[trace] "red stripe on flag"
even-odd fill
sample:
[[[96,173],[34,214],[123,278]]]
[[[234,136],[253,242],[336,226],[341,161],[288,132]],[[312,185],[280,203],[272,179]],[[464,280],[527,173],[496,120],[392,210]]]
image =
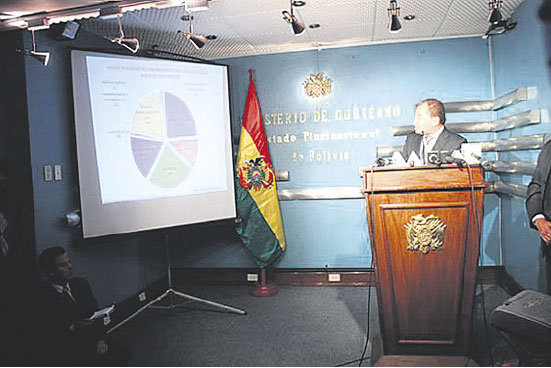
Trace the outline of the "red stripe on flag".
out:
[[[243,120],[243,128],[247,130],[258,150],[263,157],[264,155],[264,161],[272,167],[272,164],[268,149],[264,126],[262,122],[262,117],[258,100],[256,93],[253,76],[253,68],[249,69],[250,75],[250,80],[247,98]]]

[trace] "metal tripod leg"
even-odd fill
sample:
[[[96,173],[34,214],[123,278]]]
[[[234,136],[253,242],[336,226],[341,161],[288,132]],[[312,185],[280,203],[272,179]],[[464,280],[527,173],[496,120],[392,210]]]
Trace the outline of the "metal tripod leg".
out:
[[[107,331],[109,333],[126,323],[147,308],[164,309],[168,309],[173,310],[183,304],[174,304],[174,296],[176,296],[207,304],[208,305],[220,308],[226,311],[242,315],[246,315],[246,311],[222,304],[193,296],[174,290],[172,286],[171,265],[169,253],[168,236],[166,233],[164,239],[166,251],[168,284],[168,288],[165,292],[136,311],[136,312]],[[161,301],[168,296],[170,297],[170,305],[166,306],[155,306],[154,304]]]
[[[187,294],[180,292],[170,288],[159,298],[155,302],[162,300],[165,296],[169,295],[171,298],[171,304],[168,306],[160,306],[150,305],[150,308],[163,309],[174,309],[184,304],[174,304],[172,296],[176,296],[207,304],[208,305],[220,308],[229,312],[235,313],[237,314],[244,315],[247,313],[243,310],[239,309],[226,305],[215,302],[209,300],[203,299]]]

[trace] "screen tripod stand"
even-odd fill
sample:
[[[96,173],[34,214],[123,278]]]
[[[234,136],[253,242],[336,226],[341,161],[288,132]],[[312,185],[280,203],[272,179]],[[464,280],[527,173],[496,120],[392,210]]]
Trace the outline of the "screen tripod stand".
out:
[[[165,292],[139,309],[133,314],[107,331],[109,333],[126,323],[143,311],[148,308],[168,310],[174,311],[179,307],[184,305],[185,303],[176,304],[174,301],[175,297],[179,297],[193,301],[202,303],[219,308],[223,311],[244,315],[246,314],[246,311],[222,304],[183,293],[174,289],[172,285],[171,264],[168,239],[168,234],[164,234],[164,240],[166,255],[168,286]],[[170,301],[169,305],[153,305],[159,302],[166,298],[168,296]]]

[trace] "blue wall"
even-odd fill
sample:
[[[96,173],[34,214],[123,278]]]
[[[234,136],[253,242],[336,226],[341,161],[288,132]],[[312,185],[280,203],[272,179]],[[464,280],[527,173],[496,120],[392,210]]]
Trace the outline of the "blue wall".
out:
[[[50,64],[45,67],[36,60],[14,52],[15,48],[23,49],[32,47],[30,32],[14,31],[2,34],[2,44],[8,52],[3,56],[2,79],[9,82],[2,85],[3,110],[2,129],[2,141],[8,149],[1,151],[0,161],[7,164],[1,168],[7,172],[9,187],[7,195],[10,210],[7,214],[11,232],[10,243],[12,253],[24,258],[25,262],[34,266],[36,257],[44,248],[56,245],[64,246],[72,258],[77,274],[87,277],[90,281],[100,304],[122,301],[166,274],[165,252],[162,233],[136,234],[132,236],[106,238],[90,241],[82,241],[80,229],[66,227],[62,221],[63,213],[79,208],[78,178],[75,147],[70,58],[70,47],[100,47],[104,49],[113,48],[109,43],[81,30],[76,41],[57,41],[46,32],[36,32],[36,39],[39,49],[51,52]],[[43,181],[43,165],[61,164],[63,169],[63,181],[47,182]]]
[[[392,137],[391,126],[412,124],[414,104],[428,96],[450,101],[490,99],[492,94],[488,45],[481,37],[334,49],[228,59],[220,61],[230,65],[233,141],[237,147],[248,82],[248,68],[254,68],[256,85],[275,168],[290,172],[290,181],[279,183],[280,190],[339,186],[360,187],[358,168],[374,163],[376,146],[401,145],[405,137]],[[19,164],[26,169],[14,175],[16,200],[22,199],[24,214],[12,215],[24,235],[13,244],[28,242],[34,256],[47,246],[58,244],[67,247],[79,272],[91,280],[102,304],[124,299],[164,275],[166,266],[162,231],[82,242],[79,231],[61,225],[61,214],[79,207],[71,89],[69,47],[109,47],[113,45],[81,30],[75,41],[54,41],[44,32],[37,32],[38,47],[52,52],[51,66],[44,67],[35,60],[22,55],[1,57],[3,64],[17,65],[16,73],[4,68],[3,76],[11,75],[13,96],[6,88],[0,88],[15,107],[8,120],[2,120],[2,128],[14,130],[10,150],[0,149],[0,161],[18,160],[10,169],[15,171]],[[316,201],[286,201],[281,204],[288,249],[274,267],[368,267],[371,261],[364,203],[361,199]],[[549,87],[545,70],[540,26],[531,19],[537,8],[539,1],[523,3],[518,12],[519,26],[515,31],[492,39],[496,96],[526,85],[539,85],[538,98],[497,113],[448,114],[448,122],[482,121],[534,107],[548,107]],[[501,198],[502,214],[503,256],[500,247],[499,201],[496,195],[486,195],[482,256],[484,265],[500,264],[502,255],[508,271],[526,287],[540,288],[537,234],[527,227],[523,201],[505,197]],[[174,267],[255,267],[255,263],[239,242],[230,221],[169,230],[172,261]],[[302,85],[308,75],[320,71],[333,80],[333,94],[321,100],[312,100],[305,96]],[[29,32],[11,32],[0,39],[4,46],[31,47]],[[58,182],[43,182],[42,166],[61,163],[65,180]],[[306,135],[355,132],[361,137],[342,140],[305,140]],[[535,160],[538,150],[500,154],[501,159]],[[499,134],[522,135],[549,131],[549,124]],[[494,139],[493,134],[466,135],[470,141]],[[503,177],[526,184],[530,177]],[[320,122],[316,113],[327,111],[327,117]],[[294,135],[297,140],[287,143],[286,138]]]
[[[422,42],[391,44],[227,59],[219,61],[230,66],[234,143],[238,141],[248,82],[248,69],[253,67],[256,88],[264,118],[266,132],[275,170],[289,170],[290,181],[278,183],[278,189],[296,189],[326,187],[360,187],[359,167],[373,164],[377,146],[402,145],[405,137],[392,137],[391,126],[412,124],[414,105],[424,98],[433,97],[448,101],[488,99],[492,97],[487,41],[478,38]],[[371,259],[364,200],[344,200],[294,201],[280,202],[288,250],[274,266],[279,267],[369,267]],[[177,261],[181,266],[242,267],[255,266],[247,255],[226,246],[214,246],[204,250],[197,250]],[[483,239],[485,265],[494,265],[500,262],[500,252],[497,219],[497,198],[488,196],[485,205],[486,213]],[[331,95],[320,100],[308,98],[301,87],[309,74],[320,71],[333,80],[333,91]],[[311,134],[341,133],[357,132],[366,138],[340,140],[311,140]],[[448,122],[492,120],[493,113],[448,114]],[[493,134],[465,135],[472,141],[493,139]],[[320,121],[319,113],[326,110],[327,119]]]
[[[551,107],[551,92],[549,74],[546,67],[544,31],[543,25],[538,19],[537,11],[542,2],[541,0],[523,2],[513,17],[519,23],[514,31],[493,39],[493,50],[495,65],[495,86],[497,96],[522,86],[536,86],[538,90],[537,98],[515,105],[500,112],[500,116],[535,108],[542,108],[542,124],[499,133],[499,138],[545,133],[551,133],[548,111]],[[502,240],[503,252],[503,262],[507,271],[526,288],[545,290],[544,269],[541,262],[540,243],[537,231],[529,228],[523,200],[503,196],[502,200],[503,226]],[[540,150],[500,152],[499,159],[511,161],[536,161]],[[530,182],[531,176],[511,175],[502,175],[502,179],[526,185]]]

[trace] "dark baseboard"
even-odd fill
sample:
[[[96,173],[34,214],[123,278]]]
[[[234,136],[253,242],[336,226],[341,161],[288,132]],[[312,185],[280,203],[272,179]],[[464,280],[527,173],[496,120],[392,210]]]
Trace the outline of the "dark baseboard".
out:
[[[330,268],[326,269],[314,268],[268,268],[266,271],[268,282],[272,282],[278,285],[309,286],[375,286],[376,278],[372,268]],[[260,269],[256,268],[173,268],[172,273],[174,282],[178,284],[227,285],[254,285],[256,281],[248,281],[247,276],[252,274],[260,279]],[[504,268],[500,266],[484,266],[479,269],[477,282],[482,284],[497,285],[503,277]]]
[[[301,268],[267,268],[266,273],[268,282],[278,285],[309,286],[367,286],[368,284],[375,285],[375,278],[372,269],[367,268],[349,269],[351,268],[339,269]],[[178,284],[226,285],[254,285],[257,281],[248,281],[248,275],[254,275],[259,281],[261,272],[259,268],[174,268],[172,272],[174,282]],[[332,280],[338,279],[340,281],[329,281],[330,276]]]
[[[498,285],[504,289],[507,293],[511,295],[515,295],[520,292],[524,290],[524,286],[523,288],[511,275],[509,275],[504,267],[501,267],[501,268],[498,281]]]

